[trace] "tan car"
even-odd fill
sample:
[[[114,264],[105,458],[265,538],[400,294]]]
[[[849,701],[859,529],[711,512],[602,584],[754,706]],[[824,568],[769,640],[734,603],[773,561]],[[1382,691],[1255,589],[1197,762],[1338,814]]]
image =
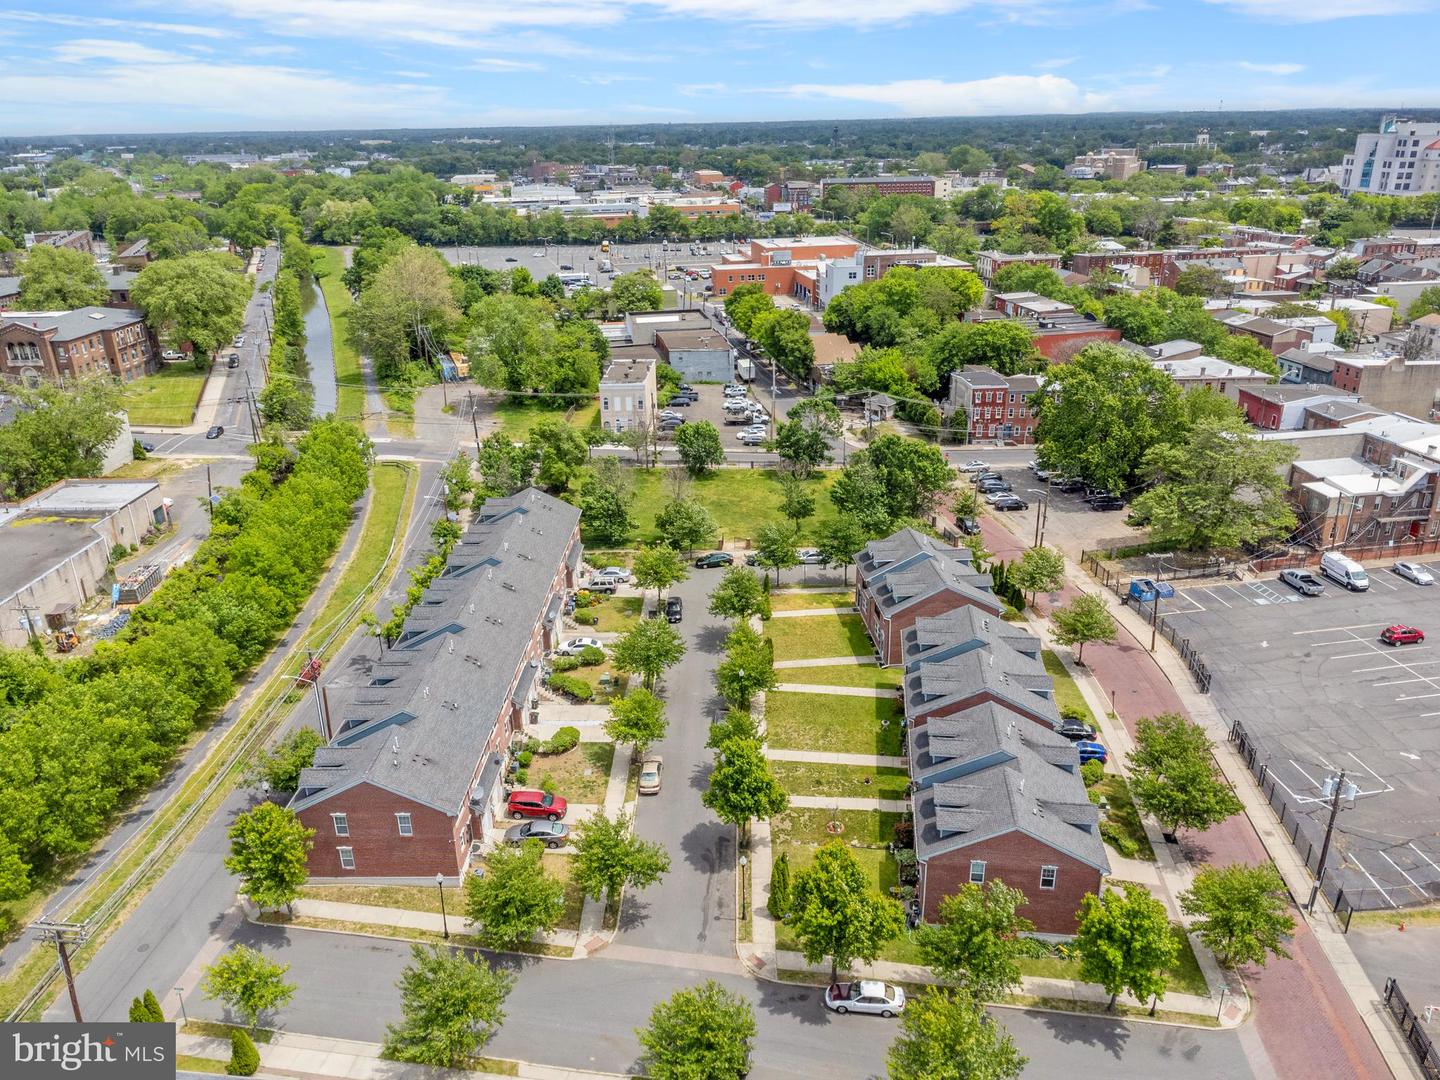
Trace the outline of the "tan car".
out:
[[[642,795],[651,795],[660,793],[662,782],[663,758],[657,755],[644,758],[641,764],[638,786],[638,793]]]

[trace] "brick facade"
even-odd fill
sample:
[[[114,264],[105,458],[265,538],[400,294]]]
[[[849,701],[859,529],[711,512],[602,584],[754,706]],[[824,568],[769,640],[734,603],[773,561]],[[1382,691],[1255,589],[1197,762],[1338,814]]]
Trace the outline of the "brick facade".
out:
[[[313,878],[342,878],[395,877],[432,879],[438,871],[449,877],[458,873],[467,856],[473,826],[469,809],[450,815],[372,784],[360,784],[299,812],[299,820],[316,833],[308,865]],[[397,813],[410,813],[413,836],[401,835],[397,819]],[[354,858],[353,869],[342,868],[339,848],[350,848]],[[349,835],[337,835],[334,816],[344,814]]]
[[[141,313],[102,308],[88,308],[62,316],[15,314],[0,319],[0,375],[16,378],[34,376],[52,381],[110,375],[127,382],[156,369],[160,350]],[[107,313],[93,322],[81,322],[87,312]]]
[[[1076,914],[1085,893],[1099,893],[1103,877],[1101,871],[1057,850],[1022,832],[1016,831],[976,842],[933,856],[921,866],[920,894],[924,920],[937,921],[940,901],[970,881],[971,860],[985,861],[985,881],[1000,881],[1025,893],[1028,903],[1018,912],[1033,923],[1039,933],[1073,935],[1077,928]],[[1040,874],[1042,866],[1056,866],[1055,889],[1040,889]]]
[[[856,605],[883,665],[891,666],[903,663],[904,633],[918,618],[942,615],[961,607],[970,606],[981,607],[998,616],[1000,609],[998,602],[989,607],[958,591],[940,590],[932,595],[916,601],[887,619],[866,587],[865,581],[857,581]]]

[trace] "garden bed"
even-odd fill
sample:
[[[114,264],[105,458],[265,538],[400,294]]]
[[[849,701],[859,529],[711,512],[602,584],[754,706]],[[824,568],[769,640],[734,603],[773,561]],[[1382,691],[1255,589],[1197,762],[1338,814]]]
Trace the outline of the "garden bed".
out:
[[[607,742],[582,742],[572,749],[560,755],[535,754],[528,769],[527,786],[539,788],[547,777],[553,781],[556,793],[577,804],[602,804],[615,751],[615,744]]]

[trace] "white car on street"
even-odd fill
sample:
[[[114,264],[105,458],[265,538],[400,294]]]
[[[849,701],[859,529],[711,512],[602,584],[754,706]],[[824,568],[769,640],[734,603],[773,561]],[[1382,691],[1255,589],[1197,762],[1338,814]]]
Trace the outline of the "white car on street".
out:
[[[960,472],[970,473],[979,472],[989,469],[989,464],[983,460],[975,459],[958,466]]]
[[[900,987],[875,980],[862,980],[854,982],[832,984],[825,990],[824,1003],[828,1009],[841,1014],[852,1012],[872,1014],[888,1018],[900,1014],[904,1009],[906,1000],[904,991]]]
[[[578,637],[564,642],[554,650],[557,655],[566,656],[578,656],[587,648],[601,649],[602,645],[598,639],[591,637]]]
[[[1397,561],[1392,568],[1394,573],[1418,585],[1434,585],[1435,578],[1431,571],[1421,563],[1408,561]]]
[[[802,548],[797,550],[797,559],[799,564],[808,565],[822,565],[826,561],[824,556],[817,548]]]

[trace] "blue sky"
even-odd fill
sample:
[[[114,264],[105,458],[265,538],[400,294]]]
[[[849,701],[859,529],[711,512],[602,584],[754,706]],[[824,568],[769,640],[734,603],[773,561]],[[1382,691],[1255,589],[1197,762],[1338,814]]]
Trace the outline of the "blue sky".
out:
[[[1434,34],[1440,0],[626,0],[129,0],[123,4],[46,0],[28,8],[0,4],[0,134],[24,134],[963,115],[1187,108],[1422,107],[1440,105],[1440,69],[1428,61],[1419,37]]]

